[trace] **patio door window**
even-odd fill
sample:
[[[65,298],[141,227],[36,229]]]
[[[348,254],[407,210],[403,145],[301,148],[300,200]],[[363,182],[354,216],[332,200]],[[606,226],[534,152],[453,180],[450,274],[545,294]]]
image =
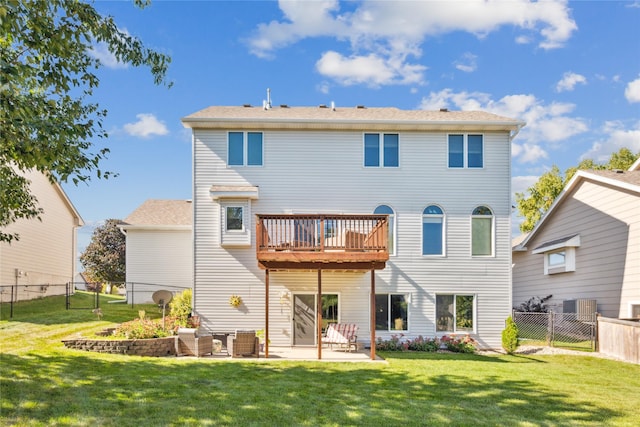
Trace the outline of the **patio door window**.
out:
[[[293,294],[293,345],[307,345],[311,346],[316,345],[316,337],[317,333],[316,320],[317,294]],[[324,333],[329,323],[339,323],[339,298],[338,294],[322,294],[322,329]]]

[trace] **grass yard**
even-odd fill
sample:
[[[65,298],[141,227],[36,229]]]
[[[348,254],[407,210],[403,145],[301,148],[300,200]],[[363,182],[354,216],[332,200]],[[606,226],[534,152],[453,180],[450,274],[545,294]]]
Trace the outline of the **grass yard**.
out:
[[[60,340],[70,335],[92,333],[110,325],[137,317],[139,308],[118,304],[101,304],[104,317],[100,320],[89,310],[65,310],[64,299],[58,304],[54,297],[17,305],[12,320],[7,320],[8,305],[2,305],[0,325],[0,425],[7,426],[210,426],[218,425],[259,426],[401,426],[635,426],[640,425],[640,366],[588,356],[489,356],[437,353],[382,353],[389,363],[347,363],[276,361],[257,361],[183,358],[149,358],[92,353],[65,349]],[[143,306],[148,315],[159,316],[157,307]]]

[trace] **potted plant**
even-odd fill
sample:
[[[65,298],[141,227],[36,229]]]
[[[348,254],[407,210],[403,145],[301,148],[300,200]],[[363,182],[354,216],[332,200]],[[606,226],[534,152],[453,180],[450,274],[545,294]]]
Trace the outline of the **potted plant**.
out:
[[[263,329],[261,329],[256,331],[256,335],[259,339],[260,343],[260,350],[261,352],[264,351],[265,337],[265,330]],[[271,340],[268,340],[269,344],[271,344]]]

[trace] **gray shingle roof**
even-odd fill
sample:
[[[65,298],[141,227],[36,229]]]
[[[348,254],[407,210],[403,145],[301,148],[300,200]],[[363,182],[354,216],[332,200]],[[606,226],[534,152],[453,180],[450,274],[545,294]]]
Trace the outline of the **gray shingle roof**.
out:
[[[259,123],[262,127],[269,126],[308,128],[348,128],[369,127],[373,124],[382,125],[393,125],[410,128],[460,128],[465,125],[480,129],[514,130],[525,125],[522,121],[482,111],[451,111],[403,110],[393,107],[376,108],[340,107],[333,109],[329,107],[275,107],[268,109],[260,107],[226,106],[211,106],[187,116],[181,119],[186,127],[224,127],[234,123],[238,124]]]
[[[168,200],[148,199],[129,215],[124,221],[127,225],[142,226],[192,226],[192,204],[190,200]]]
[[[586,172],[588,172],[602,177],[616,180],[622,182],[634,185],[640,186],[640,170],[636,171],[625,171],[603,170],[590,170]]]

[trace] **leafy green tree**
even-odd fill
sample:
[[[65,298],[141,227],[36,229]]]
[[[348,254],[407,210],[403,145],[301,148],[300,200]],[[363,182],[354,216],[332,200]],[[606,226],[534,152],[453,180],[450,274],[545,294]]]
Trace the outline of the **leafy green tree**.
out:
[[[126,240],[124,235],[121,231],[118,226],[122,221],[115,219],[108,219],[104,225],[95,229],[90,242],[80,258],[81,263],[91,276],[101,281],[108,282],[124,282],[126,279]]]
[[[101,124],[108,112],[90,99],[100,82],[96,72],[103,64],[91,54],[98,42],[104,45],[121,63],[149,67],[155,83],[170,85],[165,79],[170,57],[146,48],[139,39],[118,28],[112,17],[100,15],[90,3],[74,0],[12,0],[0,3],[0,183],[0,229],[20,218],[39,218],[43,212],[20,172],[35,169],[45,173],[52,182],[88,182],[92,177],[107,178],[113,174],[100,168],[100,163],[109,152],[108,148],[94,149],[95,139],[108,137]],[[20,236],[0,231],[0,241],[12,241]],[[135,5],[142,8],[148,4],[149,0],[134,0]]]
[[[590,159],[583,160],[575,167],[568,168],[563,175],[555,165],[541,176],[535,184],[527,189],[527,193],[516,193],[516,203],[519,216],[524,217],[524,221],[520,225],[521,232],[528,232],[532,230],[544,214],[551,206],[556,198],[562,191],[565,186],[578,170],[606,170],[619,169],[626,170],[640,157],[640,153],[635,154],[626,148],[622,148],[617,152],[612,154],[608,162],[603,164],[599,164]]]

